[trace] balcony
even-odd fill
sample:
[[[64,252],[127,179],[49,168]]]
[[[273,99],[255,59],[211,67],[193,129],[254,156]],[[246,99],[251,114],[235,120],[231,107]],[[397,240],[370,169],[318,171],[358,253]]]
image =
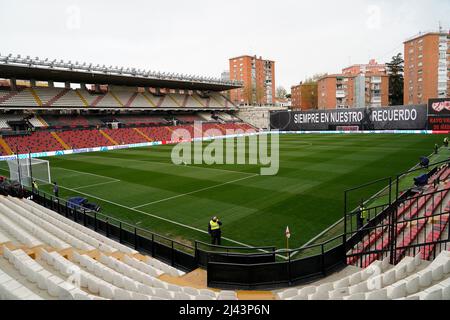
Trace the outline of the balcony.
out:
[[[381,96],[372,96],[371,101],[371,103],[381,103]]]
[[[346,94],[344,90],[336,90],[336,98],[345,98],[346,96]]]
[[[381,83],[381,77],[371,77],[371,83],[376,84],[377,84]]]

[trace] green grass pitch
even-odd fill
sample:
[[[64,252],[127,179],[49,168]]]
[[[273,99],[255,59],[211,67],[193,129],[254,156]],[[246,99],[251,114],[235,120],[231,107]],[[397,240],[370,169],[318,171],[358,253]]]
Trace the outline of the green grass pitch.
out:
[[[210,216],[217,215],[223,221],[223,237],[230,239],[222,244],[237,246],[241,244],[256,246],[274,245],[280,248],[285,246],[284,232],[287,224],[291,231],[290,243],[292,248],[300,246],[342,217],[343,213],[343,191],[348,188],[409,169],[417,163],[419,156],[431,154],[435,143],[441,144],[443,135],[400,135],[382,134],[318,135],[284,135],[280,137],[280,170],[276,176],[258,176],[260,166],[250,165],[204,165],[188,166],[171,164],[171,145],[82,154],[47,158],[50,160],[52,179],[60,184],[60,195],[64,198],[77,195],[82,195],[101,205],[103,213],[157,233],[185,242],[196,240],[210,241],[206,231]],[[50,192],[51,186],[40,186]]]

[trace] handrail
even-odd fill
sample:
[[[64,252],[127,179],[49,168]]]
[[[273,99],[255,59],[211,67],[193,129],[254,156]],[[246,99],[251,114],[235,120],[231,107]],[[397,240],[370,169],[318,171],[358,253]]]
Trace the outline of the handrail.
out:
[[[117,222],[123,226],[127,226],[137,230],[163,239],[174,243],[181,246],[189,249],[194,250],[195,248],[184,243],[171,239],[167,237],[154,232],[132,224],[114,217],[109,216],[105,214],[96,212],[97,217],[97,219],[99,215],[104,217],[106,218],[108,222],[112,220]],[[66,203],[65,204],[67,207],[67,200],[58,197],[58,198],[44,191],[38,190],[37,193],[40,196],[41,193],[47,195],[52,198],[54,199],[58,199],[59,204],[61,200]],[[78,205],[74,204],[73,206],[74,206],[78,208],[78,212],[82,212],[86,209]]]
[[[215,245],[204,242],[198,240],[194,241],[199,244],[201,244],[210,247],[221,249],[221,248],[226,249],[245,250],[258,250],[271,249],[275,250],[276,248],[275,246],[271,246],[253,247],[243,247],[245,246],[240,247],[234,246],[227,246]]]

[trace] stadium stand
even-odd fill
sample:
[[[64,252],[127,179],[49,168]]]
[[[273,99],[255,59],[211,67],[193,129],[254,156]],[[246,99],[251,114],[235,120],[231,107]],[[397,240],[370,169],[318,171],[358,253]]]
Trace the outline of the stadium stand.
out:
[[[405,248],[409,245],[416,239],[430,240],[440,236],[447,225],[449,216],[444,214],[440,220],[427,219],[437,210],[443,207],[448,207],[449,201],[448,189],[450,186],[449,182],[434,187],[434,180],[446,181],[450,175],[450,169],[446,166],[431,176],[431,183],[419,193],[419,195],[402,203],[397,210],[397,220],[398,222],[395,235],[399,246]],[[378,253],[371,254],[362,261],[359,261],[360,265],[364,267],[369,265],[375,260],[379,258],[382,251],[387,249],[391,241],[386,228],[387,221],[381,222],[381,227],[374,230],[363,239],[356,247],[351,250],[351,254],[357,254],[347,260],[349,264],[358,264],[358,253],[366,251],[377,251]],[[429,259],[434,248],[433,244],[419,249],[423,259]],[[405,255],[405,249],[400,249],[396,254],[399,259]],[[414,224],[410,223],[412,219],[416,219]],[[441,193],[436,191],[442,190]]]
[[[180,121],[184,123],[192,123],[196,121],[203,121],[203,118],[195,114],[193,115],[186,114],[184,115],[174,115],[174,119],[175,118]]]
[[[99,119],[92,117],[85,117],[81,115],[61,116],[57,116],[43,115],[42,117],[49,127],[53,128],[70,127],[93,127],[102,123]]]
[[[9,126],[8,121],[18,121],[23,120],[24,116],[19,114],[1,114],[0,117],[0,130],[11,130],[13,129]]]
[[[115,141],[119,144],[123,145],[128,144],[132,144],[146,142],[140,134],[131,128],[122,128],[118,129],[108,129],[102,130]]]
[[[61,145],[55,138],[52,134],[52,132],[46,131],[37,131],[28,135],[14,136],[4,136],[3,139],[11,149],[15,152],[15,150],[20,150],[24,153],[33,152],[41,152],[47,150],[62,150],[64,149]]]
[[[201,97],[197,93],[191,94],[168,93],[161,97],[154,96],[151,92],[139,92],[137,88],[131,88],[115,86],[110,88],[107,92],[95,92],[84,89],[71,89],[51,87],[29,87],[14,91],[1,91],[0,102],[0,106],[33,107],[75,107],[82,108],[86,107],[113,108],[166,108],[179,109],[217,108],[222,109],[235,107],[229,100],[219,93],[211,93],[211,97],[206,99]]]
[[[5,106],[9,106],[14,107],[12,106],[27,107],[36,107],[40,106],[39,103],[39,99],[31,88],[25,88],[18,91],[12,92],[8,95],[4,96],[0,101],[0,105]]]
[[[126,144],[134,144],[152,141],[171,141],[172,133],[178,129],[182,129],[187,130],[192,138],[195,134],[202,134],[207,131],[213,135],[224,135],[227,130],[254,130],[252,127],[244,123],[228,123],[224,124],[210,123],[205,123],[202,125],[203,133],[195,132],[194,126],[190,124],[174,126],[147,126],[151,124],[155,125],[154,121],[167,121],[160,117],[115,116],[113,119],[125,122],[131,127],[127,128],[110,129],[100,125],[100,118],[96,118],[83,116],[44,116],[40,119],[32,118],[42,126],[44,122],[48,127],[48,129],[31,132],[23,135],[12,135],[4,136],[0,142],[0,149],[1,155],[6,155],[14,153],[18,150],[23,153],[34,152],[45,152],[62,150],[67,149],[75,149],[90,148]],[[185,119],[191,120],[198,119],[197,116],[191,116],[187,115]],[[54,130],[69,127],[74,129],[56,131]],[[133,125],[148,125],[134,128]],[[76,127],[84,127],[87,129],[75,129]],[[178,141],[180,137],[176,137],[174,141]],[[13,151],[11,152],[7,151],[8,147]],[[212,133],[211,129],[216,129]]]
[[[450,300],[450,251],[442,251],[431,263],[421,259],[420,253],[414,257],[404,257],[401,262],[394,266],[389,264],[388,259],[374,261],[366,268],[362,269],[351,267],[333,281],[325,279],[316,284],[276,291],[275,293],[278,299],[297,300],[383,300],[391,299],[406,300]]]
[[[0,287],[0,299],[67,299],[84,300],[107,299],[144,299],[157,300],[164,299],[197,300],[237,300],[238,294],[233,291],[217,291],[178,285],[162,280],[164,274],[176,278],[185,276],[183,272],[151,257],[143,256],[133,249],[116,242],[27,199],[21,199],[8,196],[0,196]],[[418,253],[415,257],[406,256],[395,266],[390,264],[388,259],[374,261],[365,268],[350,266],[339,272],[312,284],[274,291],[275,299],[296,300],[383,300],[387,299],[408,300],[450,299],[450,251],[441,251],[432,262],[423,259],[423,253]]]
[[[97,233],[50,210],[35,203],[31,200],[0,196],[0,299],[59,299],[82,300],[112,299],[121,300],[236,300],[237,296],[235,291],[217,291],[178,285],[161,280],[165,274],[174,278],[184,277],[185,273],[151,257],[141,255],[136,251]]]
[[[163,116],[153,115],[145,115],[139,114],[141,115],[117,115],[111,116],[107,119],[105,118],[104,117],[103,122],[109,122],[114,121],[122,123],[128,125],[148,125],[167,124],[167,120]]]
[[[78,130],[74,131],[71,130],[67,131],[62,131],[57,134],[70,148],[75,149],[87,148],[91,148],[95,146],[109,146],[114,144],[103,135],[101,133],[99,130]]]

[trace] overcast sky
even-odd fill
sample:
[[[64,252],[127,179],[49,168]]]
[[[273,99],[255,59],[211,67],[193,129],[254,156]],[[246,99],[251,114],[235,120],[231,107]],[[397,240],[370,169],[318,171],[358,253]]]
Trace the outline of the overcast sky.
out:
[[[292,0],[267,1],[263,0],[166,0],[162,1],[142,0],[115,1],[91,0],[56,1],[44,0],[27,0],[14,1],[0,0],[0,51],[2,55],[9,53],[104,64],[219,77],[221,72],[228,69],[228,58],[245,54],[256,55],[276,61],[276,84],[287,88],[316,73],[335,73],[350,64],[367,62],[372,57],[383,63],[398,52],[403,52],[402,41],[420,31],[437,30],[440,22],[447,30],[450,25],[450,0],[343,0],[339,1],[327,0],[304,1]]]

